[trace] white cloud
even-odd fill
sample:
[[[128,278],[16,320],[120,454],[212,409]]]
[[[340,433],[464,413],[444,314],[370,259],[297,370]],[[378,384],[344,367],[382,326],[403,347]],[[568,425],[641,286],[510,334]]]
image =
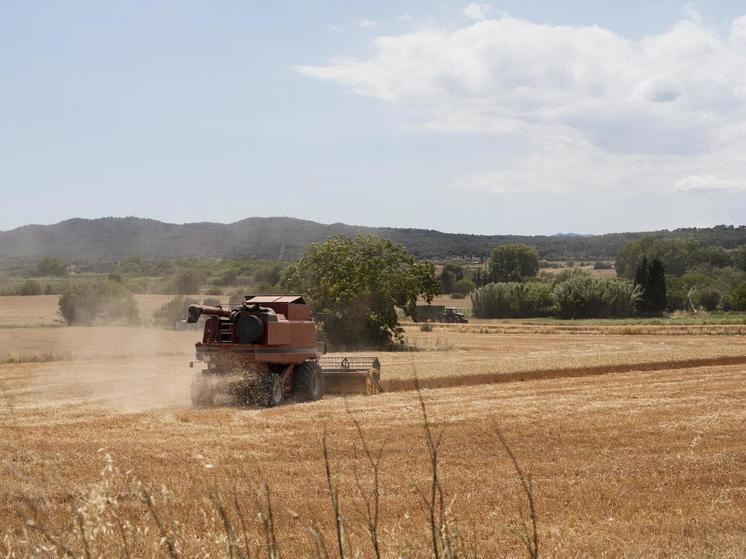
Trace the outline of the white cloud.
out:
[[[477,21],[486,19],[490,13],[491,9],[489,5],[481,3],[475,3],[471,3],[463,9],[463,14],[469,18]]]
[[[377,37],[374,42],[376,53],[370,59],[340,58],[323,65],[296,67],[302,74],[343,84],[358,94],[375,97],[400,106],[419,117],[423,126],[442,130],[471,132],[523,138],[526,148],[512,160],[456,182],[462,186],[502,190],[556,188],[608,188],[676,192],[694,191],[686,177],[720,177],[711,183],[721,192],[734,192],[733,183],[746,173],[746,16],[734,20],[725,36],[704,25],[689,5],[689,17],[662,33],[632,40],[603,28],[542,25],[505,16],[477,22],[455,30],[430,28],[396,36]]]
[[[404,23],[409,22],[413,19],[411,15],[407,13],[404,13],[399,16],[398,15],[397,21],[401,23]]]
[[[740,180],[726,180],[713,175],[692,175],[683,178],[677,182],[676,187],[677,191],[685,193],[707,193],[742,192],[746,191],[746,179]]]
[[[689,19],[696,23],[700,24],[704,23],[701,15],[693,2],[690,2],[685,5],[684,10],[685,13]]]
[[[359,25],[361,28],[368,29],[374,28],[378,26],[378,22],[374,20],[364,19],[359,21]]]

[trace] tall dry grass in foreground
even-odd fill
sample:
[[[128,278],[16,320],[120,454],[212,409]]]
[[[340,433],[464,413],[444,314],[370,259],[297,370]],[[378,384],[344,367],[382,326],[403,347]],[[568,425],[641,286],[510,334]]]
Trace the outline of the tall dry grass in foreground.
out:
[[[141,480],[135,465],[122,469],[105,449],[100,449],[102,468],[98,479],[81,493],[67,489],[68,515],[52,514],[47,498],[8,461],[3,464],[23,486],[21,525],[7,529],[0,544],[3,557],[124,557],[166,556],[171,558],[223,556],[237,559],[295,557],[338,558],[412,556],[445,559],[477,558],[482,555],[471,527],[460,523],[454,500],[444,489],[440,450],[446,431],[432,424],[419,384],[415,380],[422,432],[429,472],[427,483],[412,481],[412,486],[421,501],[422,518],[414,534],[380,529],[386,512],[381,505],[381,496],[389,490],[381,483],[386,454],[384,445],[371,447],[362,424],[344,403],[358,439],[353,443],[352,486],[341,487],[326,425],[322,431],[319,467],[324,469],[326,488],[302,486],[302,491],[326,494],[330,511],[324,518],[308,517],[289,509],[296,527],[277,527],[272,489],[260,469],[252,482],[243,470],[238,477],[218,476],[209,458],[199,454],[201,475],[195,476],[194,484],[201,484],[202,505],[185,517],[184,497],[170,491],[168,487]],[[511,465],[524,501],[515,518],[509,521],[530,559],[539,558],[538,519],[531,476],[523,468],[498,426],[493,426],[495,447]],[[189,497],[193,500],[200,492],[191,491]]]

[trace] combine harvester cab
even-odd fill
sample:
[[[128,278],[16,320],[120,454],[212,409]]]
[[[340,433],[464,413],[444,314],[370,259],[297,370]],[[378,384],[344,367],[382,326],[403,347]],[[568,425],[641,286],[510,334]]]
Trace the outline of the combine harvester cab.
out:
[[[377,358],[345,357],[335,358],[319,358],[316,349],[315,326],[303,297],[290,295],[286,296],[250,296],[239,306],[232,308],[190,305],[187,322],[195,324],[202,314],[207,316],[202,341],[195,344],[197,361],[205,363],[206,367],[194,377],[192,384],[192,403],[196,406],[212,406],[218,394],[230,394],[245,404],[254,403],[267,407],[279,405],[286,398],[292,396],[297,400],[318,400],[326,393],[359,394],[372,394],[380,392],[380,365]]]

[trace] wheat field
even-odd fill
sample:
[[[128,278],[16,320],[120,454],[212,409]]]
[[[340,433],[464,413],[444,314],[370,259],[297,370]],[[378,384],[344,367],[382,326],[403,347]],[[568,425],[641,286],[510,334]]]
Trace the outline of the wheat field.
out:
[[[541,557],[743,557],[746,547],[746,339],[737,335],[610,335],[561,332],[508,334],[448,329],[426,332],[407,326],[408,351],[381,353],[384,394],[288,405],[269,410],[225,406],[199,411],[189,407],[190,360],[198,333],[132,328],[0,328],[1,355],[42,355],[52,348],[66,357],[45,362],[0,363],[0,528],[0,553],[10,557],[39,556],[108,556],[246,556],[321,557],[338,555],[334,516],[321,443],[326,431],[331,485],[339,501],[345,556],[374,556],[366,509],[373,493],[373,473],[362,443],[374,452],[382,448],[378,490],[380,517],[376,539],[382,557],[431,557],[433,547],[426,503],[432,472],[414,374],[418,376],[432,431],[443,436],[438,456],[439,477],[444,497],[443,523],[458,556],[526,556],[521,518],[529,519],[528,503],[512,463],[496,434],[499,429],[523,470],[531,476]]]

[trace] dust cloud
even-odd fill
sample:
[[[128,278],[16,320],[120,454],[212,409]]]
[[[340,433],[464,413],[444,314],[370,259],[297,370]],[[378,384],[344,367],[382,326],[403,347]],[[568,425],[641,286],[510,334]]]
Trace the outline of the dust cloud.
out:
[[[71,356],[63,360],[55,360],[45,363],[23,363],[4,365],[18,372],[7,381],[18,405],[28,409],[46,410],[72,407],[101,408],[114,412],[126,413],[178,406],[190,406],[190,382],[199,365],[191,369],[188,364],[194,357],[194,343],[200,335],[195,332],[173,332],[147,328],[106,328],[29,329],[29,334],[37,339],[26,340],[29,348]]]

